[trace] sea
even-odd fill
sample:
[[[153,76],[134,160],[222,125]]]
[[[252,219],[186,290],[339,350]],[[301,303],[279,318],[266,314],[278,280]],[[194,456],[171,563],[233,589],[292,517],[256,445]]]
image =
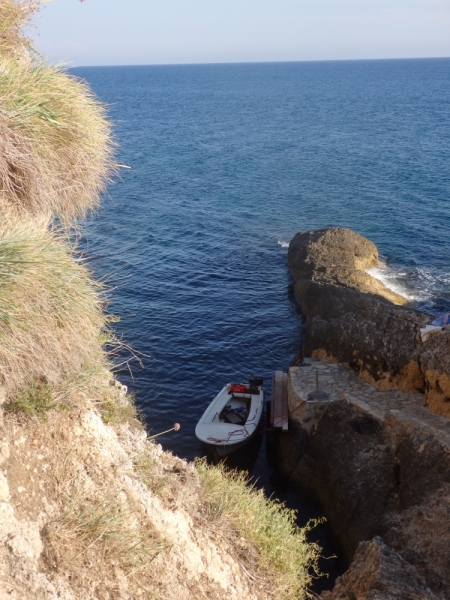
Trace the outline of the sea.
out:
[[[188,460],[202,455],[204,451],[194,435],[195,425],[209,402],[225,383],[262,375],[268,394],[273,371],[286,370],[301,346],[303,317],[294,300],[286,261],[289,242],[298,231],[329,226],[345,226],[374,241],[380,252],[380,267],[371,272],[422,310],[437,316],[450,310],[450,59],[391,60],[74,68],[71,74],[86,80],[107,107],[119,148],[120,177],[109,187],[101,209],[85,224],[82,245],[89,266],[110,289],[110,311],[121,319],[113,326],[124,344],[133,348],[129,363],[118,368],[118,376],[134,393],[152,435],[181,424],[181,430],[158,437],[163,447]],[[263,435],[255,448],[242,456],[242,465],[266,491],[299,511],[299,525],[322,513],[310,499],[292,493],[278,478]],[[321,567],[331,573],[327,583],[318,584],[315,591],[329,587],[345,566],[334,558]],[[329,531],[316,530],[326,555],[340,554]]]

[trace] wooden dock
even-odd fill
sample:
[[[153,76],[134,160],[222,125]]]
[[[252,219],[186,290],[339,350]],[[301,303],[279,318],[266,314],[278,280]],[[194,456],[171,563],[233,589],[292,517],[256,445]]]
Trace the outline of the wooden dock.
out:
[[[270,426],[274,428],[278,428],[284,431],[288,431],[288,407],[287,382],[288,374],[281,371],[275,371],[272,381],[271,407],[270,422]]]

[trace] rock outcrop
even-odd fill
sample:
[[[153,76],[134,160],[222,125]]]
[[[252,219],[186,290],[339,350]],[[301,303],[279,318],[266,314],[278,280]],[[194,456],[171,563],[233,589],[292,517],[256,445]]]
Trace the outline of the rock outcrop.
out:
[[[323,600],[435,600],[438,599],[428,588],[423,578],[416,569],[402,559],[400,555],[392,551],[380,538],[376,537],[371,542],[362,542],[359,546],[355,559],[347,572],[338,579],[332,592],[326,592],[321,595]]]
[[[387,288],[366,271],[378,265],[378,251],[373,243],[348,229],[340,228],[329,228],[298,233],[290,243],[288,257],[289,267],[295,281],[295,294],[305,314],[307,339],[304,354],[349,363],[360,375],[383,390],[393,386],[406,391],[424,391],[431,410],[450,417],[450,331],[444,330],[429,335],[426,341],[422,342],[420,329],[431,322],[431,317],[408,306],[406,299]]]
[[[66,413],[52,411],[46,423],[6,416],[0,429],[0,598],[15,600],[94,600],[144,598],[175,600],[213,599],[258,600],[270,597],[250,579],[228,540],[215,529],[210,529],[202,513],[199,478],[194,466],[166,452],[147,438],[145,431],[125,423],[113,426],[105,424],[95,409]]]
[[[316,425],[309,432],[292,421],[289,433],[282,435],[280,442],[280,454],[283,468],[293,488],[309,492],[319,500],[348,560],[358,561],[360,543],[379,536],[421,575],[429,588],[440,598],[450,599],[450,553],[448,547],[450,532],[450,450],[440,435],[392,414],[384,420],[376,419],[347,400],[343,399],[329,403]],[[354,590],[358,599],[367,596]],[[407,598],[416,596],[396,596],[392,598]]]
[[[430,334],[423,345],[420,355],[420,364],[426,383],[426,401],[431,410],[444,415],[450,417],[450,326],[446,325],[441,332]]]
[[[417,311],[402,297],[388,289],[367,271],[378,264],[378,253],[374,243],[351,231],[340,227],[297,233],[290,244],[288,258],[296,296],[306,317],[306,342],[303,355],[350,365],[361,377],[381,390],[395,388],[404,392],[417,392],[417,409],[398,407],[399,391],[380,392],[380,407],[376,402],[376,392],[365,401],[361,386],[348,381],[349,389],[336,398],[328,393],[328,400],[314,412],[314,405],[291,416],[290,431],[280,437],[280,456],[283,469],[293,487],[311,494],[319,500],[351,566],[337,582],[333,591],[323,593],[324,600],[450,599],[450,552],[448,548],[450,533],[450,438],[445,419],[432,414],[422,405],[421,397],[430,410],[450,417],[450,326],[434,331],[423,342],[420,329],[431,323],[432,317]],[[320,371],[324,390],[332,386],[323,363]],[[387,394],[392,394],[392,406],[388,404]],[[336,370],[349,368],[334,364]]]

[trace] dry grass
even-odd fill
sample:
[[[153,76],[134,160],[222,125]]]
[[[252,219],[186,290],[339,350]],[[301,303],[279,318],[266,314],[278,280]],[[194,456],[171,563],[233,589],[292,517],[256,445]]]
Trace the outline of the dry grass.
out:
[[[0,76],[0,132],[1,144],[0,177],[1,209],[14,212],[19,216],[57,216],[62,222],[71,222],[76,219],[85,217],[88,210],[96,206],[112,171],[112,147],[110,127],[105,117],[104,109],[93,96],[86,84],[64,73],[62,69],[38,64],[24,64],[11,60],[5,64]]]
[[[135,457],[133,461],[134,470],[149,490],[161,500],[166,508],[173,509],[180,505],[191,514],[196,514],[198,503],[199,485],[196,471],[188,464],[166,451],[163,461],[150,449]],[[147,441],[148,446],[153,446],[154,442]]]
[[[166,492],[171,482],[171,480],[167,473],[164,473],[160,467],[160,465],[156,458],[145,453],[139,456],[138,456],[134,464],[134,467],[137,473],[143,482],[150,491],[160,497],[164,498]]]
[[[114,169],[112,160],[113,146],[110,127],[104,108],[93,95],[87,84],[69,75],[61,67],[50,67],[41,60],[33,59],[26,61],[17,60],[11,49],[15,46],[23,52],[24,37],[19,33],[22,26],[39,3],[2,0],[0,12],[0,28],[3,23],[3,35],[0,39],[0,211],[8,219],[28,216],[48,219],[56,216],[65,224],[86,216],[87,211],[95,207]],[[2,53],[2,41],[9,50]]]
[[[22,30],[42,2],[29,0],[0,0],[0,385],[5,387],[9,410],[43,417],[50,407],[88,392],[110,366],[101,346],[108,341],[102,305],[104,301],[101,287],[93,282],[88,271],[62,236],[46,231],[49,221],[57,216],[62,224],[70,224],[96,205],[112,171],[112,146],[110,126],[105,117],[105,111],[85,84],[68,75],[60,68],[47,66],[32,49]]]
[[[152,570],[152,560],[162,552],[169,550],[167,543],[163,542],[144,513],[110,480],[102,481],[102,472],[94,469],[87,474],[85,468],[76,461],[74,448],[66,448],[56,463],[52,475],[53,491],[49,485],[47,489],[57,506],[56,515],[45,526],[42,532],[44,548],[42,555],[43,568],[47,573],[61,575],[69,580],[71,588],[79,597],[83,597],[89,589],[99,599],[115,597],[120,591],[120,582],[131,579],[138,581],[141,577],[147,580]]]
[[[0,60],[4,57],[20,57],[25,60],[30,58],[30,52],[31,48],[29,42],[23,33],[23,29],[29,22],[33,14],[39,7],[39,3],[25,0],[1,0],[0,5]]]
[[[114,379],[111,371],[113,358],[105,351],[99,351],[93,355],[94,360],[84,362],[80,369],[75,370],[71,375],[65,375],[59,383],[52,388],[53,407],[60,409],[89,406],[97,409],[106,424],[128,424],[131,428],[140,430],[144,429],[141,416],[135,404],[134,394],[123,392],[124,386]],[[100,335],[99,340],[103,345],[111,345],[115,348],[121,343],[108,333]]]
[[[202,488],[203,513],[207,520],[225,535],[231,537],[231,544],[239,549],[240,558],[250,571],[259,571],[263,578],[268,579],[275,597],[284,599],[305,598],[309,596],[308,588],[311,584],[312,576],[319,575],[318,562],[321,549],[315,544],[307,542],[306,533],[316,523],[312,523],[305,528],[299,528],[295,523],[296,513],[273,500],[268,499],[261,490],[249,485],[245,474],[227,470],[223,465],[211,466],[204,459],[195,461]]]
[[[147,522],[143,528],[142,518],[133,512],[129,506],[105,493],[99,497],[93,499],[85,496],[87,492],[75,481],[66,504],[58,517],[50,521],[44,528],[43,537],[45,546],[44,557],[48,567],[59,572],[66,572],[73,581],[75,575],[80,576],[80,569],[87,566],[91,569],[103,571],[118,566],[129,575],[145,568],[152,559],[167,547],[152,530]]]
[[[71,250],[53,233],[41,233],[31,230],[0,232],[0,384],[5,387],[7,399],[12,400],[22,388],[27,388],[36,381],[56,387],[66,379],[73,377],[87,364],[103,365],[105,361],[101,343],[101,334],[105,321],[102,311],[101,290],[92,280],[89,272],[82,263],[74,259]]]

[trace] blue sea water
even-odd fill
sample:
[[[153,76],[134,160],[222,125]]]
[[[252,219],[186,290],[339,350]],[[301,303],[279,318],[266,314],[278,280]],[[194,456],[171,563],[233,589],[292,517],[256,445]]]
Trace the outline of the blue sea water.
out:
[[[380,274],[436,314],[450,307],[450,59],[86,68],[73,69],[74,74],[87,80],[100,99],[107,103],[120,147],[119,162],[131,166],[111,188],[101,210],[86,228],[92,267],[119,287],[112,293],[111,311],[123,317],[117,329],[136,350],[146,354],[144,371],[135,365],[129,382],[156,433],[180,421],[183,430],[161,439],[163,445],[190,459],[199,452],[192,429],[203,409],[223,382],[257,373],[269,378],[274,369],[286,369],[299,347],[299,318],[289,296],[289,277],[286,266],[286,244],[297,231],[331,225],[347,226],[375,241],[388,267]]]
[[[137,400],[155,434],[181,422],[182,430],[159,438],[163,446],[188,459],[201,453],[194,435],[194,426],[209,401],[224,383],[256,374],[269,380],[275,369],[286,369],[300,346],[300,316],[293,302],[286,262],[287,244],[297,231],[333,225],[349,227],[376,242],[386,266],[376,274],[434,315],[450,309],[450,59],[406,60],[177,66],[77,68],[72,73],[87,80],[100,99],[107,103],[120,147],[119,162],[131,166],[110,189],[100,212],[85,226],[91,267],[115,285],[110,309],[122,318],[116,329],[136,350],[146,355],[144,371],[134,364],[132,376],[121,372],[121,379],[137,392]]]

